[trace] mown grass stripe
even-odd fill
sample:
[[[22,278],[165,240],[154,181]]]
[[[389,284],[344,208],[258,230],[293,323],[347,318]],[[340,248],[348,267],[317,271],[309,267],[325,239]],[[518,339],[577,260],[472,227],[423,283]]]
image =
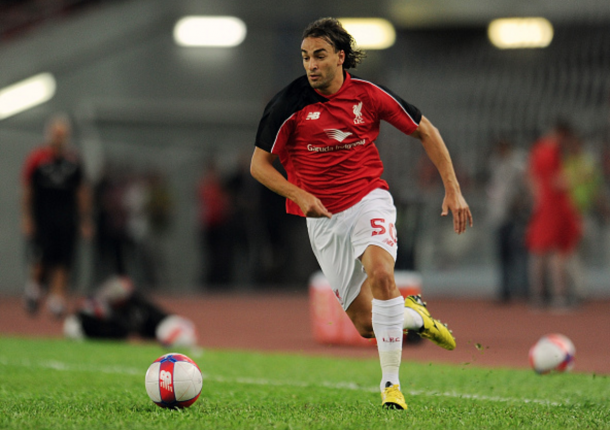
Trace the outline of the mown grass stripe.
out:
[[[40,361],[35,362],[27,359],[21,359],[18,363],[0,356],[0,366],[31,367],[71,372],[85,372],[132,375],[144,377],[145,372],[141,369],[122,366],[93,366],[78,364],[72,364],[54,360]],[[204,380],[220,383],[268,386],[309,388],[316,387],[341,390],[352,390],[370,392],[378,392],[379,387],[366,387],[350,382],[340,382],[336,383],[324,382],[315,384],[298,381],[277,381],[261,378],[238,377],[234,378],[228,378],[220,376],[214,376],[203,373]],[[403,390],[405,395],[416,396],[445,397],[503,403],[527,403],[551,406],[577,405],[567,400],[562,403],[539,399],[505,397],[453,392],[443,392],[420,390]]]

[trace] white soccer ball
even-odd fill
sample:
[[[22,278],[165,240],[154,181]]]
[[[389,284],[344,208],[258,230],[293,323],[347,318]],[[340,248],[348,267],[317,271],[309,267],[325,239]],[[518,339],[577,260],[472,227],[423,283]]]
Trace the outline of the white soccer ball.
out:
[[[175,348],[194,347],[197,343],[197,334],[194,324],[189,319],[176,315],[170,315],[162,320],[158,325],[155,332],[157,340],[164,346],[168,348]]]
[[[530,349],[529,354],[529,361],[532,368],[539,374],[545,374],[551,372],[566,372],[573,369],[576,349],[570,339],[563,335],[559,334],[547,334],[539,339]]]
[[[202,389],[202,374],[199,368],[195,362],[185,355],[177,353],[169,353],[160,357],[151,364],[146,373],[145,380],[146,391],[151,400],[159,406],[166,408],[185,408],[191,406],[198,398]]]

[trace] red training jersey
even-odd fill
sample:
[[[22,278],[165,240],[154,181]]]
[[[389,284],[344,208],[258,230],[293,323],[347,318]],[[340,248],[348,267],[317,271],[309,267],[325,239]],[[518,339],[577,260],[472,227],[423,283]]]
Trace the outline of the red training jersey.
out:
[[[366,80],[355,77],[346,72],[344,83],[338,92],[329,96],[324,96],[311,87],[306,76],[298,78],[276,95],[268,104],[260,122],[256,138],[256,146],[268,152],[278,155],[290,182],[316,196],[331,213],[341,212],[354,205],[375,188],[389,189],[387,183],[381,178],[383,167],[375,142],[379,134],[380,121],[385,120],[404,133],[409,134],[416,130],[421,119],[420,111],[386,88]],[[305,216],[297,205],[287,198],[286,208],[288,213]]]
[[[526,234],[526,245],[531,252],[542,253],[557,250],[564,252],[572,252],[580,240],[582,231],[580,217],[569,196],[568,190],[556,185],[563,168],[559,144],[546,138],[541,138],[532,147],[529,166],[529,173],[535,182],[538,189],[538,194],[533,213],[529,222]]]

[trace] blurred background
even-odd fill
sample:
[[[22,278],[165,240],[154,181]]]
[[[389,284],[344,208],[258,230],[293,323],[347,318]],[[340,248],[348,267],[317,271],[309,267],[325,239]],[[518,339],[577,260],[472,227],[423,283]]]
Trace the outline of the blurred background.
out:
[[[20,294],[26,278],[25,243],[20,231],[21,168],[28,153],[43,141],[45,121],[56,112],[67,113],[73,122],[73,144],[80,152],[95,196],[96,238],[80,244],[73,288],[84,293],[113,272],[112,250],[119,246],[128,271],[138,284],[152,291],[201,292],[207,291],[306,290],[311,275],[319,269],[310,249],[303,220],[283,214],[284,201],[250,179],[248,168],[258,122],[268,100],[303,72],[299,52],[302,29],[320,16],[386,18],[395,30],[395,42],[386,49],[369,50],[367,60],[352,73],[387,86],[418,107],[439,128],[451,152],[460,182],[474,215],[475,227],[462,236],[454,235],[451,220],[440,217],[443,184],[418,143],[384,124],[378,144],[399,212],[399,269],[419,271],[425,293],[449,296],[497,297],[501,274],[496,242],[497,218],[497,147],[509,145],[525,161],[531,144],[561,118],[570,122],[582,147],[595,162],[595,201],[583,216],[586,227],[580,250],[588,297],[609,297],[610,221],[605,201],[610,183],[610,3],[606,0],[555,1],[471,0],[290,1],[200,0],[1,0],[0,5],[0,92],[31,77],[42,76],[52,89],[45,102],[15,113],[0,110],[0,294]],[[179,45],[173,34],[178,20],[187,15],[233,16],[245,24],[245,39],[235,47],[196,47]],[[552,25],[552,39],[549,46],[531,49],[500,49],[491,43],[487,30],[492,19],[512,17],[545,17]],[[526,191],[518,195],[511,216],[517,223],[515,238],[517,249],[531,208]],[[527,290],[525,250],[512,270],[515,289]]]

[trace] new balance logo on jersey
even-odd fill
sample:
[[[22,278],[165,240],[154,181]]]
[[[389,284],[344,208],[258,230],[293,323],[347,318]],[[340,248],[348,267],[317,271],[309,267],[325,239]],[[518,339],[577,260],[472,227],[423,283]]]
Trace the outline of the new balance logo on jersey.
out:
[[[363,103],[361,102],[353,106],[353,112],[355,116],[354,120],[354,124],[363,124],[364,120],[362,114],[362,109]]]
[[[320,112],[309,112],[306,118],[306,120],[316,120],[320,118]]]
[[[350,132],[344,132],[340,130],[336,129],[329,129],[325,130],[325,132],[329,137],[336,140],[340,142],[342,142],[349,136],[353,134]]]

